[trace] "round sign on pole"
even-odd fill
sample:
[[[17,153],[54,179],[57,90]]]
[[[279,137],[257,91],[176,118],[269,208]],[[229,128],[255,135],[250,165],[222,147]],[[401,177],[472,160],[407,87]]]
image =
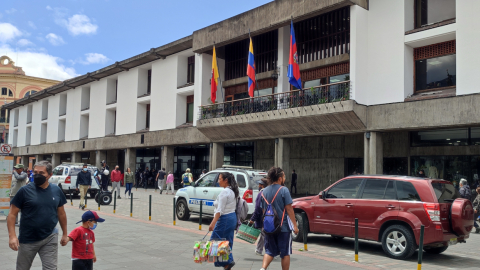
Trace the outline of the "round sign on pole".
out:
[[[0,152],[4,154],[10,154],[12,150],[12,147],[10,145],[6,144],[2,144],[0,147]]]

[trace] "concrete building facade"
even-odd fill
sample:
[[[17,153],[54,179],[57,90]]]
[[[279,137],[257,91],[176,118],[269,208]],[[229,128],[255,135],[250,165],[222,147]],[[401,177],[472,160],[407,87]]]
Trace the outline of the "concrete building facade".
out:
[[[265,170],[275,165],[285,169],[288,183],[292,169],[297,171],[299,192],[317,193],[340,178],[352,174],[383,174],[415,175],[422,169],[429,176],[455,181],[463,177],[472,182],[477,181],[480,168],[480,119],[475,104],[480,97],[474,74],[478,57],[473,48],[478,38],[470,32],[478,23],[473,13],[480,5],[477,1],[444,0],[440,1],[397,0],[393,1],[367,0],[276,0],[208,27],[194,31],[192,35],[159,47],[91,73],[68,80],[5,106],[12,114],[9,143],[13,144],[16,156],[46,158],[57,165],[64,161],[82,161],[97,164],[105,158],[109,164],[140,169],[165,167],[179,177],[186,168],[192,168],[196,178],[202,169],[213,169],[225,164],[249,166]],[[295,28],[303,89],[295,89],[287,81],[291,19]],[[254,99],[248,96],[246,70],[249,28],[254,45],[257,83]],[[212,49],[215,44],[222,88],[218,87],[216,104],[212,104],[210,97]]]

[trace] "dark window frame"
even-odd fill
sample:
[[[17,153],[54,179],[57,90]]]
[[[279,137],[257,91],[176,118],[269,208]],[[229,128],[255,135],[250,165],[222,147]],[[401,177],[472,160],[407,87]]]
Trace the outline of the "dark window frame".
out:
[[[456,51],[455,53],[447,54],[440,55],[431,57],[418,59],[414,59],[414,64],[413,62],[414,68],[414,94],[428,92],[443,90],[448,89],[456,88],[456,78],[455,80],[455,84],[448,86],[435,88],[431,88],[427,89],[417,90],[417,61],[425,61],[431,59],[443,57],[451,55],[455,55],[455,75],[453,76],[456,76]]]
[[[187,58],[187,63],[188,61],[187,68],[187,84],[192,84],[194,83],[194,79],[195,75],[194,76],[195,70],[195,56],[191,56]]]
[[[2,87],[1,91],[2,90],[1,94],[4,96],[8,95],[8,88],[5,87]]]
[[[147,94],[150,94],[151,92],[151,81],[152,75],[152,71],[151,69],[147,71]]]
[[[422,24],[418,22],[419,17],[419,5],[424,1],[420,0],[415,0],[414,3],[414,29],[419,29],[427,27],[431,25],[433,25],[448,21],[456,18],[456,16],[436,22],[433,22],[429,24],[428,21],[426,24]],[[426,9],[428,14],[428,0],[424,2],[427,5]],[[421,17],[423,15],[421,14],[420,14]]]

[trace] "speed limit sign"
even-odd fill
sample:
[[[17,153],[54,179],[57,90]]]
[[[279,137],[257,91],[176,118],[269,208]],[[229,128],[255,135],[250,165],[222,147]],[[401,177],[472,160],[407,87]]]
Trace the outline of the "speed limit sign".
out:
[[[1,144],[0,147],[0,154],[7,155],[11,154],[12,152],[12,145],[8,144]]]

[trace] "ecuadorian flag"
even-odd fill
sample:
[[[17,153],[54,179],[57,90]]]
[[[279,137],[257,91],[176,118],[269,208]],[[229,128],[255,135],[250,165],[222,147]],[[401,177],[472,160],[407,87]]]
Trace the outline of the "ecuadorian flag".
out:
[[[248,89],[249,95],[250,97],[254,97],[254,90],[256,86],[255,73],[255,66],[254,55],[252,39],[250,37],[250,43],[248,57],[247,73],[248,79]]]

